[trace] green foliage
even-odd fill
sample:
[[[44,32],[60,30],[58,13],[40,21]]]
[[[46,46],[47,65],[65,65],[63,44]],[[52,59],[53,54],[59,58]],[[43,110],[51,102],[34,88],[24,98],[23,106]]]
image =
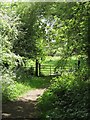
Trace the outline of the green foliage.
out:
[[[20,63],[22,60],[22,58],[21,57],[14,54],[12,50],[13,48],[13,44],[15,40],[17,40],[19,33],[20,32],[19,27],[21,24],[20,20],[19,22],[19,18],[16,14],[15,9],[14,11],[10,3],[4,3],[2,4],[1,2],[0,6],[1,4],[0,11],[0,32],[1,30],[0,35],[0,47],[1,45],[0,53],[1,57],[0,55],[1,60],[0,63],[1,70],[0,68],[1,75],[2,91],[3,100],[6,100],[14,98],[15,95],[16,97],[16,95],[12,93],[15,87],[14,83],[15,83],[14,81],[16,76],[14,72],[13,73],[13,69],[18,65],[17,59]],[[15,90],[14,92],[15,93]]]
[[[39,26],[41,26],[40,11],[40,5],[37,3],[16,3],[16,9],[17,15],[21,16],[20,17],[21,23],[22,21],[22,26],[20,27],[23,34],[20,35],[17,41],[14,42],[13,49],[15,53],[28,58],[34,59],[42,57],[44,57],[45,52],[44,49],[44,41],[42,36],[43,32],[42,27]]]
[[[2,54],[1,58],[2,62],[1,65],[4,65],[2,64],[7,63],[10,67],[12,66],[14,67],[15,66],[15,62],[17,58],[18,60],[18,56],[15,55],[12,51],[14,41],[18,39],[17,38],[19,34],[19,27],[21,23],[20,24],[19,18],[20,17],[16,16],[16,12],[13,10],[12,12],[12,9],[11,4],[7,3],[3,4],[1,4],[0,13],[0,31],[1,29],[0,35],[1,43],[0,41],[0,46],[2,46],[2,48],[0,52],[2,52]],[[8,11],[7,9],[8,7]]]
[[[3,75],[2,75],[2,97],[4,97],[2,98],[4,101],[8,99],[11,97],[11,94],[14,88],[14,81],[13,81],[15,79],[15,75],[11,71],[8,71],[8,70],[7,71],[5,70],[3,71]],[[4,99],[3,98],[4,98]]]
[[[88,88],[89,82],[83,81],[79,79],[75,79],[75,75],[74,77],[73,74],[69,74],[71,75],[66,76],[68,75],[63,75],[63,76],[58,78],[54,78],[52,81],[52,83],[50,87],[43,95],[38,101],[39,101],[39,106],[42,112],[41,115],[42,119],[55,119],[57,118],[65,120],[73,119],[77,120],[78,119],[86,120],[88,117]]]
[[[74,72],[74,75],[75,73],[78,77],[78,75],[83,77],[88,75],[87,59],[87,56],[85,55],[81,56],[83,55],[76,56],[78,55],[74,55],[66,58],[62,58],[62,57],[57,61],[56,65],[55,70],[59,72],[57,73],[63,73],[65,71],[70,72]],[[78,61],[80,61],[80,65],[78,67]]]
[[[53,64],[56,65],[56,71],[61,69],[60,73],[62,73],[60,77],[55,78],[51,81],[51,85],[49,88],[39,100],[39,107],[43,113],[41,115],[42,119],[47,119],[58,118],[62,120],[78,119],[87,120],[88,118],[88,87],[90,83],[88,80],[90,76],[88,74],[87,64],[87,60],[90,61],[88,58],[90,58],[90,53],[89,55],[90,48],[88,44],[89,43],[89,37],[87,41],[87,36],[89,36],[88,27],[89,24],[87,22],[89,19],[90,13],[89,8],[90,10],[90,2],[86,2],[82,3],[77,2],[67,3],[27,3],[0,3],[0,48],[3,47],[0,50],[0,56],[1,60],[0,63],[2,75],[1,74],[2,80],[2,87],[3,99],[4,101],[16,99],[18,96],[27,90],[37,88],[41,88],[48,87],[48,85],[50,78],[37,78],[30,75],[33,71],[32,69],[33,63],[31,60],[27,62],[23,60],[30,58],[30,59],[34,60],[38,58],[41,63],[41,58],[43,59],[45,54],[52,55],[52,56],[59,55],[60,59],[57,63],[57,60],[49,59],[48,62],[42,62],[49,65]],[[28,66],[32,68],[27,69],[23,68]],[[80,66],[78,66],[78,60],[80,60]]]

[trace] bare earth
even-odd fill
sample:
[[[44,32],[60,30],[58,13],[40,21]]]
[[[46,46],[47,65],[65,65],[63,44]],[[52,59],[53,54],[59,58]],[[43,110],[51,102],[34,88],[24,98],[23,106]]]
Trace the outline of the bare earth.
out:
[[[38,116],[40,112],[37,108],[36,106],[37,102],[37,98],[43,94],[46,89],[34,89],[36,90],[31,90],[27,92],[27,93],[22,96],[19,97],[17,101],[11,102],[6,103],[2,105],[2,118],[5,119],[9,119],[7,120],[14,119],[16,118],[17,120],[21,119],[21,120],[25,119],[23,120],[28,120],[32,118],[38,118]]]

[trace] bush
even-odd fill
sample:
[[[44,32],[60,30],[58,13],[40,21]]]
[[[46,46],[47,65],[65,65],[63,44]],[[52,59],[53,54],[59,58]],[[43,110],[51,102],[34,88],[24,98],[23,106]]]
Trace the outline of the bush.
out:
[[[31,87],[28,82],[27,84],[27,81],[25,82],[20,82],[20,80],[17,80],[16,82],[16,76],[13,72],[9,70],[4,70],[6,71],[2,72],[2,82],[1,80],[2,84],[2,100],[3,102],[12,101],[16,99],[17,99],[17,97],[21,95],[23,93],[32,88]]]
[[[10,70],[4,69],[6,70],[2,71],[2,82],[1,80],[2,84],[2,97],[3,101],[7,100],[11,98],[11,94],[13,90],[14,86],[14,82],[15,76]]]
[[[76,80],[74,76],[71,74],[67,76],[66,75],[62,75],[64,76],[58,78],[54,78],[54,80],[52,80],[52,84],[50,88],[45,92],[41,98],[39,98],[38,106],[39,106],[42,112],[41,115],[42,118],[46,119],[46,118],[50,120],[50,119],[55,118],[55,119],[58,118],[62,120],[68,120],[72,119],[76,120],[78,119],[87,120],[88,118],[88,86],[89,82],[87,81],[83,81],[79,79]]]

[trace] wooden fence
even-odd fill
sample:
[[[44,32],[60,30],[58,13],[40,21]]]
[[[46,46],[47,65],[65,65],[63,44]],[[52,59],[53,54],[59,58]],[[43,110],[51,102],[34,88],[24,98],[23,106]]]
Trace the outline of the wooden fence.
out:
[[[55,71],[55,66],[53,65],[43,64],[39,64],[38,71],[38,76],[59,76],[63,73],[67,73],[66,74],[76,71],[76,68],[66,67],[68,68],[60,68],[56,70]],[[36,76],[35,72],[36,74],[36,67],[34,67],[31,69],[30,67],[29,72],[32,73],[33,76],[35,74]],[[33,73],[34,70],[34,74]],[[32,70],[33,70],[33,71],[32,72]]]

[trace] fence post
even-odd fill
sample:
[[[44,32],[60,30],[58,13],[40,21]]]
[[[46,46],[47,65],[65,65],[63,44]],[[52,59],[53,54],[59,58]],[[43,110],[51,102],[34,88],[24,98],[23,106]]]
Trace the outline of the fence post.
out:
[[[41,76],[41,64],[39,62],[39,76]]]
[[[38,76],[38,65],[39,67],[38,63],[39,65],[37,58],[36,60],[36,76]]]

